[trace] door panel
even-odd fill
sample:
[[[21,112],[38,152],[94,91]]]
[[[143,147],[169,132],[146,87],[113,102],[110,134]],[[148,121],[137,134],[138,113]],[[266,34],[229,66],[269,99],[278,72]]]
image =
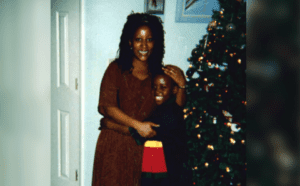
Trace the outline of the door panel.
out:
[[[52,0],[51,3],[51,185],[56,186],[79,186],[79,175],[78,177],[80,158],[80,108],[80,84],[78,87],[79,77],[80,56],[79,54],[80,48],[79,37],[80,29],[79,25],[80,15],[79,0]]]

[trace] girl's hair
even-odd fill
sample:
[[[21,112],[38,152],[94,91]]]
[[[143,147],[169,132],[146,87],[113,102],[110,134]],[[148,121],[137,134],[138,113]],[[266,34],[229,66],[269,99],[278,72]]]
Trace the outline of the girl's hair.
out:
[[[158,17],[153,15],[142,13],[132,13],[127,17],[127,21],[124,26],[122,33],[118,51],[119,55],[116,61],[120,67],[121,67],[122,71],[129,70],[133,67],[132,64],[133,52],[130,48],[129,44],[129,40],[132,40],[135,33],[138,28],[145,25],[149,27],[151,30],[154,41],[155,41],[153,51],[151,55],[148,60],[148,68],[153,78],[157,69],[162,68],[162,60],[164,56],[165,51],[164,40],[164,32],[161,19]]]
[[[175,82],[169,75],[165,74],[165,73],[162,69],[158,69],[155,73],[155,76],[153,76],[152,83],[153,86],[154,84],[154,80],[156,76],[161,75],[161,76],[169,78],[171,82],[171,87],[173,90],[174,86],[178,86],[177,85]]]

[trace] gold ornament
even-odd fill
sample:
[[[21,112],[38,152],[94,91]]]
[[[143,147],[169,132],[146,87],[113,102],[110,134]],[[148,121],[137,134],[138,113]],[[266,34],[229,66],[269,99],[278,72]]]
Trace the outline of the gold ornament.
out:
[[[195,128],[199,128],[200,126],[198,123],[195,127]]]
[[[208,26],[208,28],[212,29],[216,28],[217,24],[215,23],[217,23],[216,20],[214,20],[210,22]]]
[[[208,81],[207,78],[204,78],[204,81]]]
[[[237,142],[232,138],[230,138],[230,143],[235,144]]]
[[[209,165],[209,163],[206,162],[205,165],[207,168]]]
[[[214,147],[211,145],[209,145],[206,147],[212,150],[214,150]]]
[[[199,140],[201,137],[201,135],[199,134],[197,136]]]
[[[226,167],[226,171],[229,172],[230,172],[230,168],[228,167]]]
[[[237,61],[240,65],[241,63],[241,59],[238,59]]]

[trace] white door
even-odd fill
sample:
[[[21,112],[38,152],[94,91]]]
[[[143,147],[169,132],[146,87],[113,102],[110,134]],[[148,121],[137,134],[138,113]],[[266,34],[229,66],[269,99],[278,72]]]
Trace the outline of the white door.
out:
[[[80,5],[79,0],[51,0],[51,186],[79,186],[80,180],[79,174],[80,156],[80,87],[79,82],[80,72],[79,74],[80,66],[80,26],[79,22],[80,18]]]

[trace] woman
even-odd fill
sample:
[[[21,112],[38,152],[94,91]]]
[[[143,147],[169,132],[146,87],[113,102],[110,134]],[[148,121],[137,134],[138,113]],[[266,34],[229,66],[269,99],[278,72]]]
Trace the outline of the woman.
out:
[[[161,21],[158,17],[146,14],[132,14],[127,17],[127,21],[124,26],[119,47],[119,58],[110,64],[103,77],[100,89],[100,96],[98,108],[99,113],[108,118],[121,125],[136,129],[141,136],[148,137],[153,137],[157,133],[151,128],[159,125],[149,122],[141,122],[150,115],[155,106],[151,89],[151,80],[154,76],[156,70],[162,68],[162,61],[164,53],[164,32]],[[140,186],[142,157],[143,147],[137,145],[134,139],[129,135],[112,130],[106,129],[102,129],[97,143],[94,162],[93,179],[93,186]],[[165,73],[172,77],[181,89],[177,92],[176,99],[179,105],[183,105],[185,101],[185,92],[184,87],[186,82],[183,73],[178,67],[172,66],[168,66],[164,69]]]

